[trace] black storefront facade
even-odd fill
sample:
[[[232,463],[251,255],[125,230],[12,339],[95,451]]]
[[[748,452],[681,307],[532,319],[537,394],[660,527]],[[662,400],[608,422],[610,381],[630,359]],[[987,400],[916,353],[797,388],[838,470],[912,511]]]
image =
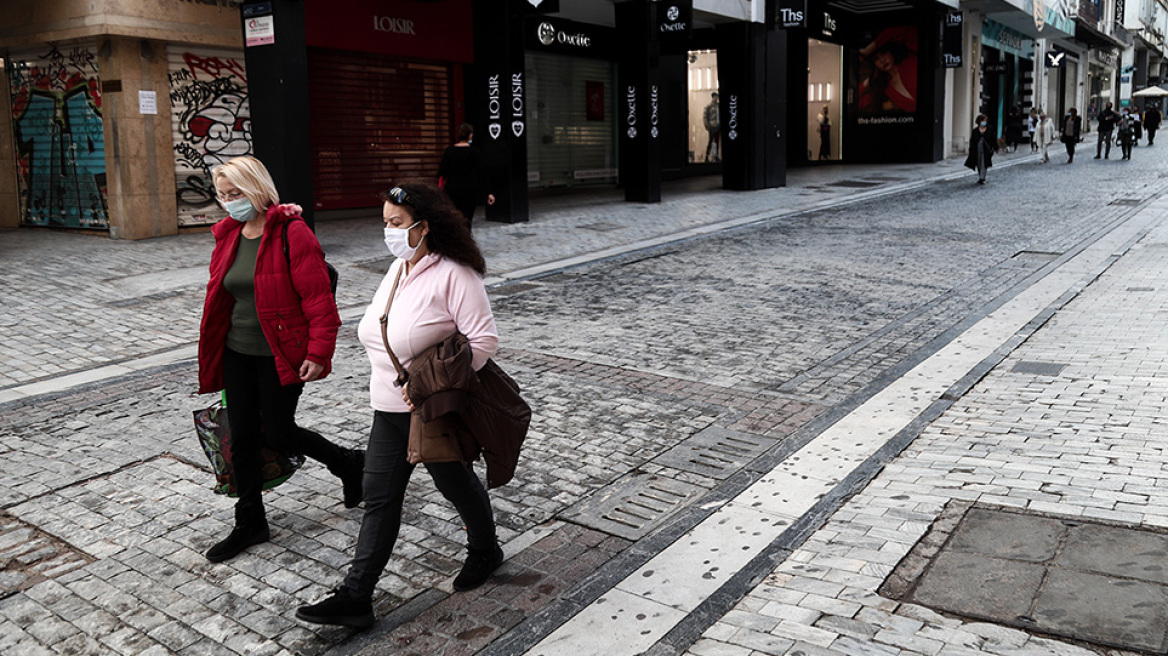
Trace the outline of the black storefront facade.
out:
[[[280,188],[316,191],[306,214],[311,220],[312,209],[344,211],[376,206],[374,190],[401,176],[435,177],[438,159],[462,119],[475,126],[475,144],[483,154],[496,203],[487,208],[487,219],[518,223],[529,219],[529,194],[534,188],[619,183],[629,201],[658,202],[663,178],[722,172],[725,188],[746,190],[785,184],[786,67],[767,63],[785,61],[786,33],[761,23],[703,14],[703,29],[694,29],[693,1],[663,3],[644,0],[591,2],[611,25],[570,20],[560,16],[560,1],[545,0],[536,7],[527,0],[447,0],[386,6],[376,0],[358,0],[356,8],[333,13],[322,0],[270,0],[240,6],[246,36],[251,19],[266,18],[275,34],[274,41],[245,48],[247,68],[258,89],[253,104],[255,153],[268,164]],[[718,161],[704,161],[705,136],[693,138],[695,92],[690,62],[698,52],[717,67],[700,96],[719,89],[722,124]],[[439,30],[443,13],[461,26],[453,40]],[[355,110],[362,116],[337,121]]]
[[[788,39],[789,114],[787,159],[792,166],[827,160],[858,163],[931,162],[943,158],[944,74],[940,49],[942,24],[951,8],[932,1],[865,3],[861,0],[831,3],[821,0],[782,0],[774,18],[785,28]],[[792,20],[801,11],[805,20]]]

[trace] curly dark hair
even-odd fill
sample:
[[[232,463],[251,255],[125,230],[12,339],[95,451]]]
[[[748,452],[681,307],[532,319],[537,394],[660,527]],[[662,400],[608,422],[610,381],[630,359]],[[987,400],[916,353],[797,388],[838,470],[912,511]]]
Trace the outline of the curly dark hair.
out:
[[[472,268],[482,276],[486,273],[485,261],[465,219],[446,194],[430,181],[421,179],[411,179],[400,182],[396,186],[381,193],[380,198],[404,209],[415,221],[426,221],[428,225],[427,244],[430,251]],[[405,192],[404,196],[393,192],[398,188]]]

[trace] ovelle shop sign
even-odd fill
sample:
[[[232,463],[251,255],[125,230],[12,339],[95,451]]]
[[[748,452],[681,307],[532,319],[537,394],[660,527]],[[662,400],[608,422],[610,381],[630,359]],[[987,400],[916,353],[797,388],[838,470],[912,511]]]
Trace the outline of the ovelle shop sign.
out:
[[[682,39],[687,39],[692,35],[693,17],[693,0],[665,0],[656,4],[657,11],[655,24],[656,30],[663,40]]]
[[[547,52],[551,53],[611,60],[615,57],[616,30],[607,27],[541,16],[532,16],[525,20],[525,47],[530,52]]]

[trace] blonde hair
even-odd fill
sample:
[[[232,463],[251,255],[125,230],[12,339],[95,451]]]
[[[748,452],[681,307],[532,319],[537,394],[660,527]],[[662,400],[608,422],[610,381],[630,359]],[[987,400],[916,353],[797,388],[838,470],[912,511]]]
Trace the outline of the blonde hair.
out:
[[[241,156],[232,159],[212,171],[213,184],[217,184],[220,179],[225,179],[241,191],[258,211],[262,213],[270,206],[279,203],[279,197],[273,180],[269,172],[259,160],[250,156]]]

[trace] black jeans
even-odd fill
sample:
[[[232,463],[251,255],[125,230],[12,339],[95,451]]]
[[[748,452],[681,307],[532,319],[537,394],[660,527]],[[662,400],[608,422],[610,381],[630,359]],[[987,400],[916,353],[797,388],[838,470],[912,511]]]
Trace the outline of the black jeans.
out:
[[[236,507],[236,523],[263,519],[264,513],[261,495],[263,483],[261,449],[264,445],[286,453],[301,454],[323,463],[336,473],[344,467],[344,450],[318,434],[295,424],[295,412],[304,384],[281,385],[273,357],[249,356],[225,348],[224,381],[229,411],[228,418],[232,439],[231,457],[239,496]]]
[[[403,504],[407,485],[415,466],[407,462],[407,454],[410,414],[375,411],[366,457],[364,477],[365,508],[353,562],[344,582],[345,589],[361,598],[370,598],[391,554],[400,530]],[[425,466],[441,494],[455,506],[466,528],[470,547],[477,550],[493,549],[497,544],[493,514],[487,492],[472,468],[457,462],[445,463],[426,463]]]
[[[1103,156],[1108,157],[1112,146],[1112,139],[1113,133],[1109,130],[1103,130],[1098,132],[1097,153],[1096,157]],[[1104,149],[1104,145],[1106,145],[1105,151]]]

